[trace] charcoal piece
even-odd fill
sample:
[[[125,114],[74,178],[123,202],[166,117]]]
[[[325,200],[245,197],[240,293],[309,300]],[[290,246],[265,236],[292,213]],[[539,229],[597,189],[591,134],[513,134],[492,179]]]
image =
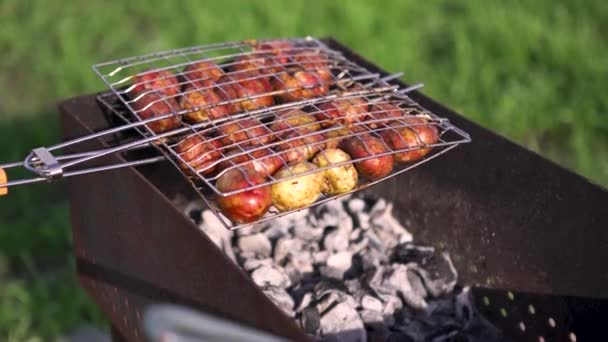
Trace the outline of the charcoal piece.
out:
[[[383,215],[386,210],[387,206],[387,201],[382,198],[378,199],[374,202],[374,203],[370,205],[371,207],[369,211],[370,217],[374,217],[378,215]]]
[[[299,303],[297,309],[296,307],[296,312],[302,312],[307,308],[309,307],[312,302],[313,298],[313,296],[312,292],[306,292],[302,297]]]
[[[283,238],[278,240],[277,241],[274,249],[273,258],[278,264],[282,264],[287,258],[294,254],[299,254],[303,247],[303,242],[298,239],[287,238]]]
[[[394,316],[396,312],[403,308],[403,303],[399,297],[395,295],[385,294],[380,294],[380,298],[382,299],[383,305],[382,313],[384,318],[387,325],[391,326],[395,324],[395,320]]]
[[[367,310],[381,312],[383,308],[383,303],[379,299],[369,295],[365,295],[361,298],[360,305],[362,309]]]
[[[315,264],[324,264],[329,256],[330,253],[328,251],[322,250],[324,251],[318,251],[313,253],[313,260]]]
[[[348,211],[349,210],[351,214],[357,214],[361,212],[365,209],[365,202],[363,199],[359,198],[354,198],[347,202]]]
[[[268,286],[263,289],[264,293],[280,308],[287,314],[290,316],[294,316],[294,302],[291,296],[282,288],[277,287],[273,286]]]
[[[424,267],[427,262],[436,252],[434,247],[415,245],[411,243],[404,243],[396,246],[391,252],[391,261],[404,264],[412,263],[416,263]]]
[[[263,259],[249,258],[251,259],[246,259],[242,264],[243,269],[244,269],[249,272],[253,271],[258,268],[262,266],[267,266],[272,267],[273,263],[272,259],[268,258],[267,259]]]
[[[346,301],[340,302],[328,308],[326,312],[321,314],[320,323],[321,332],[322,336],[329,338],[333,341],[363,342],[367,341],[367,334],[363,322],[358,313],[353,306],[347,299]]]
[[[337,224],[338,229],[348,232],[348,236],[350,236],[350,234],[353,230],[354,228],[354,224],[352,218],[348,215],[344,213],[343,212],[340,216],[339,214],[339,219],[338,226]]]
[[[376,229],[378,230],[374,230],[374,232],[381,242],[382,240],[382,244],[385,249],[391,249],[398,245],[399,243],[400,236],[396,234],[395,234],[388,229]]]
[[[310,307],[303,310],[300,317],[300,325],[305,333],[317,335],[320,329],[321,325],[320,321],[321,319],[319,312],[315,307]]]
[[[272,286],[284,288],[290,286],[291,284],[289,277],[281,270],[276,267],[264,265],[256,269],[251,273],[251,277],[255,284],[259,286],[259,287]]]
[[[351,267],[352,263],[352,255],[349,251],[345,251],[329,255],[327,260],[326,265],[321,267],[320,271],[323,276],[330,278],[342,279],[346,271]]]
[[[373,249],[383,254],[385,253],[386,249],[386,248],[383,242],[374,231],[368,230],[370,231],[366,231],[364,235],[368,241],[368,246],[372,249]]]
[[[337,228],[336,229],[332,229],[328,231],[323,239],[323,245],[324,249],[333,253],[347,250],[349,246],[349,232],[343,229]]]
[[[457,282],[457,273],[449,255],[445,252],[433,255],[431,258],[426,259],[424,264],[418,264],[411,267],[420,277],[423,281],[425,287],[429,294],[435,298],[452,291]]]
[[[201,215],[202,222],[199,226],[200,228],[213,243],[226,253],[227,256],[234,261],[236,261],[236,257],[232,245],[233,231],[226,229],[216,215],[209,210],[204,210]]]
[[[252,226],[247,226],[236,230],[236,235],[240,237],[243,236],[250,235],[258,233],[260,233],[266,230],[270,227],[270,223],[265,222],[265,223],[250,225]]]
[[[321,298],[326,295],[332,293],[337,293],[341,299],[348,291],[348,287],[347,289],[343,282],[333,279],[323,279],[319,281],[314,285],[314,293],[317,298]]]
[[[314,270],[312,257],[310,252],[306,251],[301,252],[296,254],[291,254],[284,266],[284,270],[288,275],[293,283],[298,283],[301,279],[307,275],[312,274]]]
[[[361,285],[360,280],[358,279],[349,279],[351,280],[346,280],[342,283],[346,286],[347,292],[355,297],[359,296],[359,297],[365,294],[365,291]]]
[[[407,230],[392,213],[393,209],[393,203],[388,203],[384,211],[371,214],[370,222],[373,228],[377,230],[382,230],[388,232],[393,235],[397,237],[397,241],[400,243],[411,242],[412,240],[412,235]]]
[[[270,240],[262,233],[254,233],[256,234],[242,236],[238,238],[237,245],[239,249],[242,253],[246,253],[253,254],[260,258],[266,258],[270,256],[272,248]]]
[[[422,279],[416,271],[409,269],[407,271],[407,277],[413,292],[419,297],[422,298],[427,298],[428,294],[428,293]]]
[[[296,238],[306,241],[318,241],[323,237],[324,227],[321,227],[309,225],[296,225],[293,229],[293,233]]]
[[[382,275],[382,284],[384,288],[389,288],[394,290],[393,293],[400,296],[406,304],[416,309],[423,309],[428,305],[424,298],[414,291],[411,285],[407,274],[408,266],[399,264],[395,264],[385,269]]]

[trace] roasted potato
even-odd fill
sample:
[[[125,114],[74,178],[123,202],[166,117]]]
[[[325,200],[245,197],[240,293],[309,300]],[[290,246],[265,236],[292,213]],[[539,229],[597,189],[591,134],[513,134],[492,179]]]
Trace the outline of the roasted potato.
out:
[[[271,186],[272,198],[273,205],[280,211],[288,211],[306,207],[310,205],[316,201],[324,189],[325,184],[322,172],[314,172],[317,168],[314,164],[307,162],[301,162],[282,169],[275,174],[273,178],[280,179],[307,172],[313,172],[309,174],[286,180],[276,183]]]
[[[336,195],[347,192],[355,188],[358,182],[358,174],[356,169],[353,164],[344,164],[346,165],[336,166],[323,171],[326,183],[323,193],[328,196]],[[333,164],[337,164],[350,161],[351,157],[345,152],[339,149],[325,149],[318,153],[314,158],[312,162],[320,168],[331,166]]]

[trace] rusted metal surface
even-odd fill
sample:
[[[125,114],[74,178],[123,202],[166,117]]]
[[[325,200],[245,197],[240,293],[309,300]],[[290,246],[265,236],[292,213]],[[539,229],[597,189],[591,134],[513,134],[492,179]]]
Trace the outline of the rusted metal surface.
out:
[[[460,146],[446,155],[398,177],[378,185],[369,191],[379,193],[395,202],[396,213],[409,222],[416,240],[447,248],[451,254],[460,273],[462,282],[497,289],[506,289],[598,298],[608,298],[608,269],[604,266],[608,240],[608,192],[577,175],[474,123],[419,92],[414,92],[409,95],[415,100],[439,115],[448,119],[471,135],[473,143]],[[330,47],[343,51],[348,58],[375,72],[386,74],[381,68],[367,61],[334,40],[328,40]]]
[[[143,340],[142,334],[133,326],[131,317],[138,312],[135,306],[127,307],[117,303],[134,295],[141,296],[152,302],[166,302],[189,305],[232,320],[296,340],[306,340],[305,336],[290,318],[286,317],[233,262],[228,259],[194,224],[173,206],[169,200],[140,173],[133,169],[128,168],[118,170],[81,176],[70,180],[69,187],[75,250],[80,278],[86,289],[108,316],[114,328],[129,341]],[[60,106],[64,136],[73,136],[94,131],[107,123],[92,97],[81,97],[64,102]],[[91,288],[92,281],[98,289]]]

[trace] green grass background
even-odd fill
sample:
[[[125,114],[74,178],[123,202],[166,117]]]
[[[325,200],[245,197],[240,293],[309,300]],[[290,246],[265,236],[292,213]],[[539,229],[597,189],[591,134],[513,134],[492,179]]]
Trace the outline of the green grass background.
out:
[[[0,161],[20,160],[32,147],[48,145],[59,140],[55,106],[59,99],[102,89],[103,85],[90,68],[93,63],[160,50],[230,40],[270,37],[306,36],[333,36],[390,71],[403,71],[408,82],[425,82],[425,92],[475,121],[504,135],[603,185],[608,185],[608,97],[604,88],[608,83],[608,5],[603,1],[365,1],[119,1],[42,1],[0,0]],[[61,184],[13,188],[11,196],[0,199],[0,340],[18,341],[54,339],[82,322],[103,323],[103,319],[78,286],[74,276],[66,195]]]

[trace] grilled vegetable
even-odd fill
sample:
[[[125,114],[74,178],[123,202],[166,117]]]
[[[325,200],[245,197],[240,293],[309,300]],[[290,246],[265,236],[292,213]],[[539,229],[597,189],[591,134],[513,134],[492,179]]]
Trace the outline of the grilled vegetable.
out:
[[[422,116],[412,116],[402,119],[403,123],[394,123],[389,126],[390,128],[382,131],[380,135],[386,144],[394,151],[410,148],[416,148],[410,151],[401,152],[394,155],[395,161],[399,163],[406,163],[420,160],[430,152],[432,148],[424,148],[425,146],[433,144],[437,142],[439,138],[438,128],[435,125],[429,124],[428,119]],[[408,125],[413,126],[405,126],[404,123]]]
[[[326,186],[323,192],[325,195],[330,196],[336,195],[350,191],[356,187],[358,180],[358,172],[352,164],[344,164],[346,165],[336,166],[323,171],[326,183]],[[320,167],[327,167],[332,165],[350,161],[351,157],[345,152],[339,149],[325,149],[317,154],[313,159],[313,163]]]
[[[273,176],[278,179],[284,178],[308,172],[312,173],[276,183],[271,186],[272,194],[272,203],[279,211],[288,211],[306,207],[315,202],[324,188],[324,178],[322,172],[313,172],[318,169],[314,164],[307,162],[301,162],[294,165],[281,169]]]
[[[217,201],[224,215],[234,222],[239,223],[248,223],[256,221],[268,211],[272,202],[271,191],[269,186],[264,186],[253,189],[227,196],[219,196]],[[266,182],[266,178],[255,171],[251,169],[246,168],[241,170],[237,169],[229,170],[218,178],[216,185],[218,190],[225,193],[249,188]]]
[[[135,97],[143,92],[148,92],[152,91],[157,92],[164,97],[169,97],[177,95],[180,89],[179,88],[178,81],[174,74],[167,70],[162,70],[158,71],[145,71],[133,77],[133,87],[130,92]]]
[[[180,109],[176,101],[172,97],[163,98],[157,93],[145,93],[147,94],[142,94],[135,98],[136,100],[132,104],[132,106],[138,116],[143,120],[161,116],[173,113],[177,113]],[[159,133],[175,129],[179,127],[181,122],[180,116],[174,115],[167,118],[154,121],[146,124],[147,127],[155,133]]]
[[[198,173],[205,175],[211,174],[216,168],[214,163],[220,158],[222,146],[217,139],[213,139],[197,134],[193,134],[179,142],[175,149],[176,153],[180,156],[181,160],[179,162],[181,168],[188,173],[192,173],[191,167]]]
[[[350,155],[353,159],[368,158],[355,163],[355,167],[361,175],[371,180],[376,180],[384,177],[391,173],[394,163],[392,155],[386,155],[375,157],[374,156],[388,152],[381,140],[368,135],[363,135],[361,136],[351,137],[345,140],[340,144],[340,148]]]

